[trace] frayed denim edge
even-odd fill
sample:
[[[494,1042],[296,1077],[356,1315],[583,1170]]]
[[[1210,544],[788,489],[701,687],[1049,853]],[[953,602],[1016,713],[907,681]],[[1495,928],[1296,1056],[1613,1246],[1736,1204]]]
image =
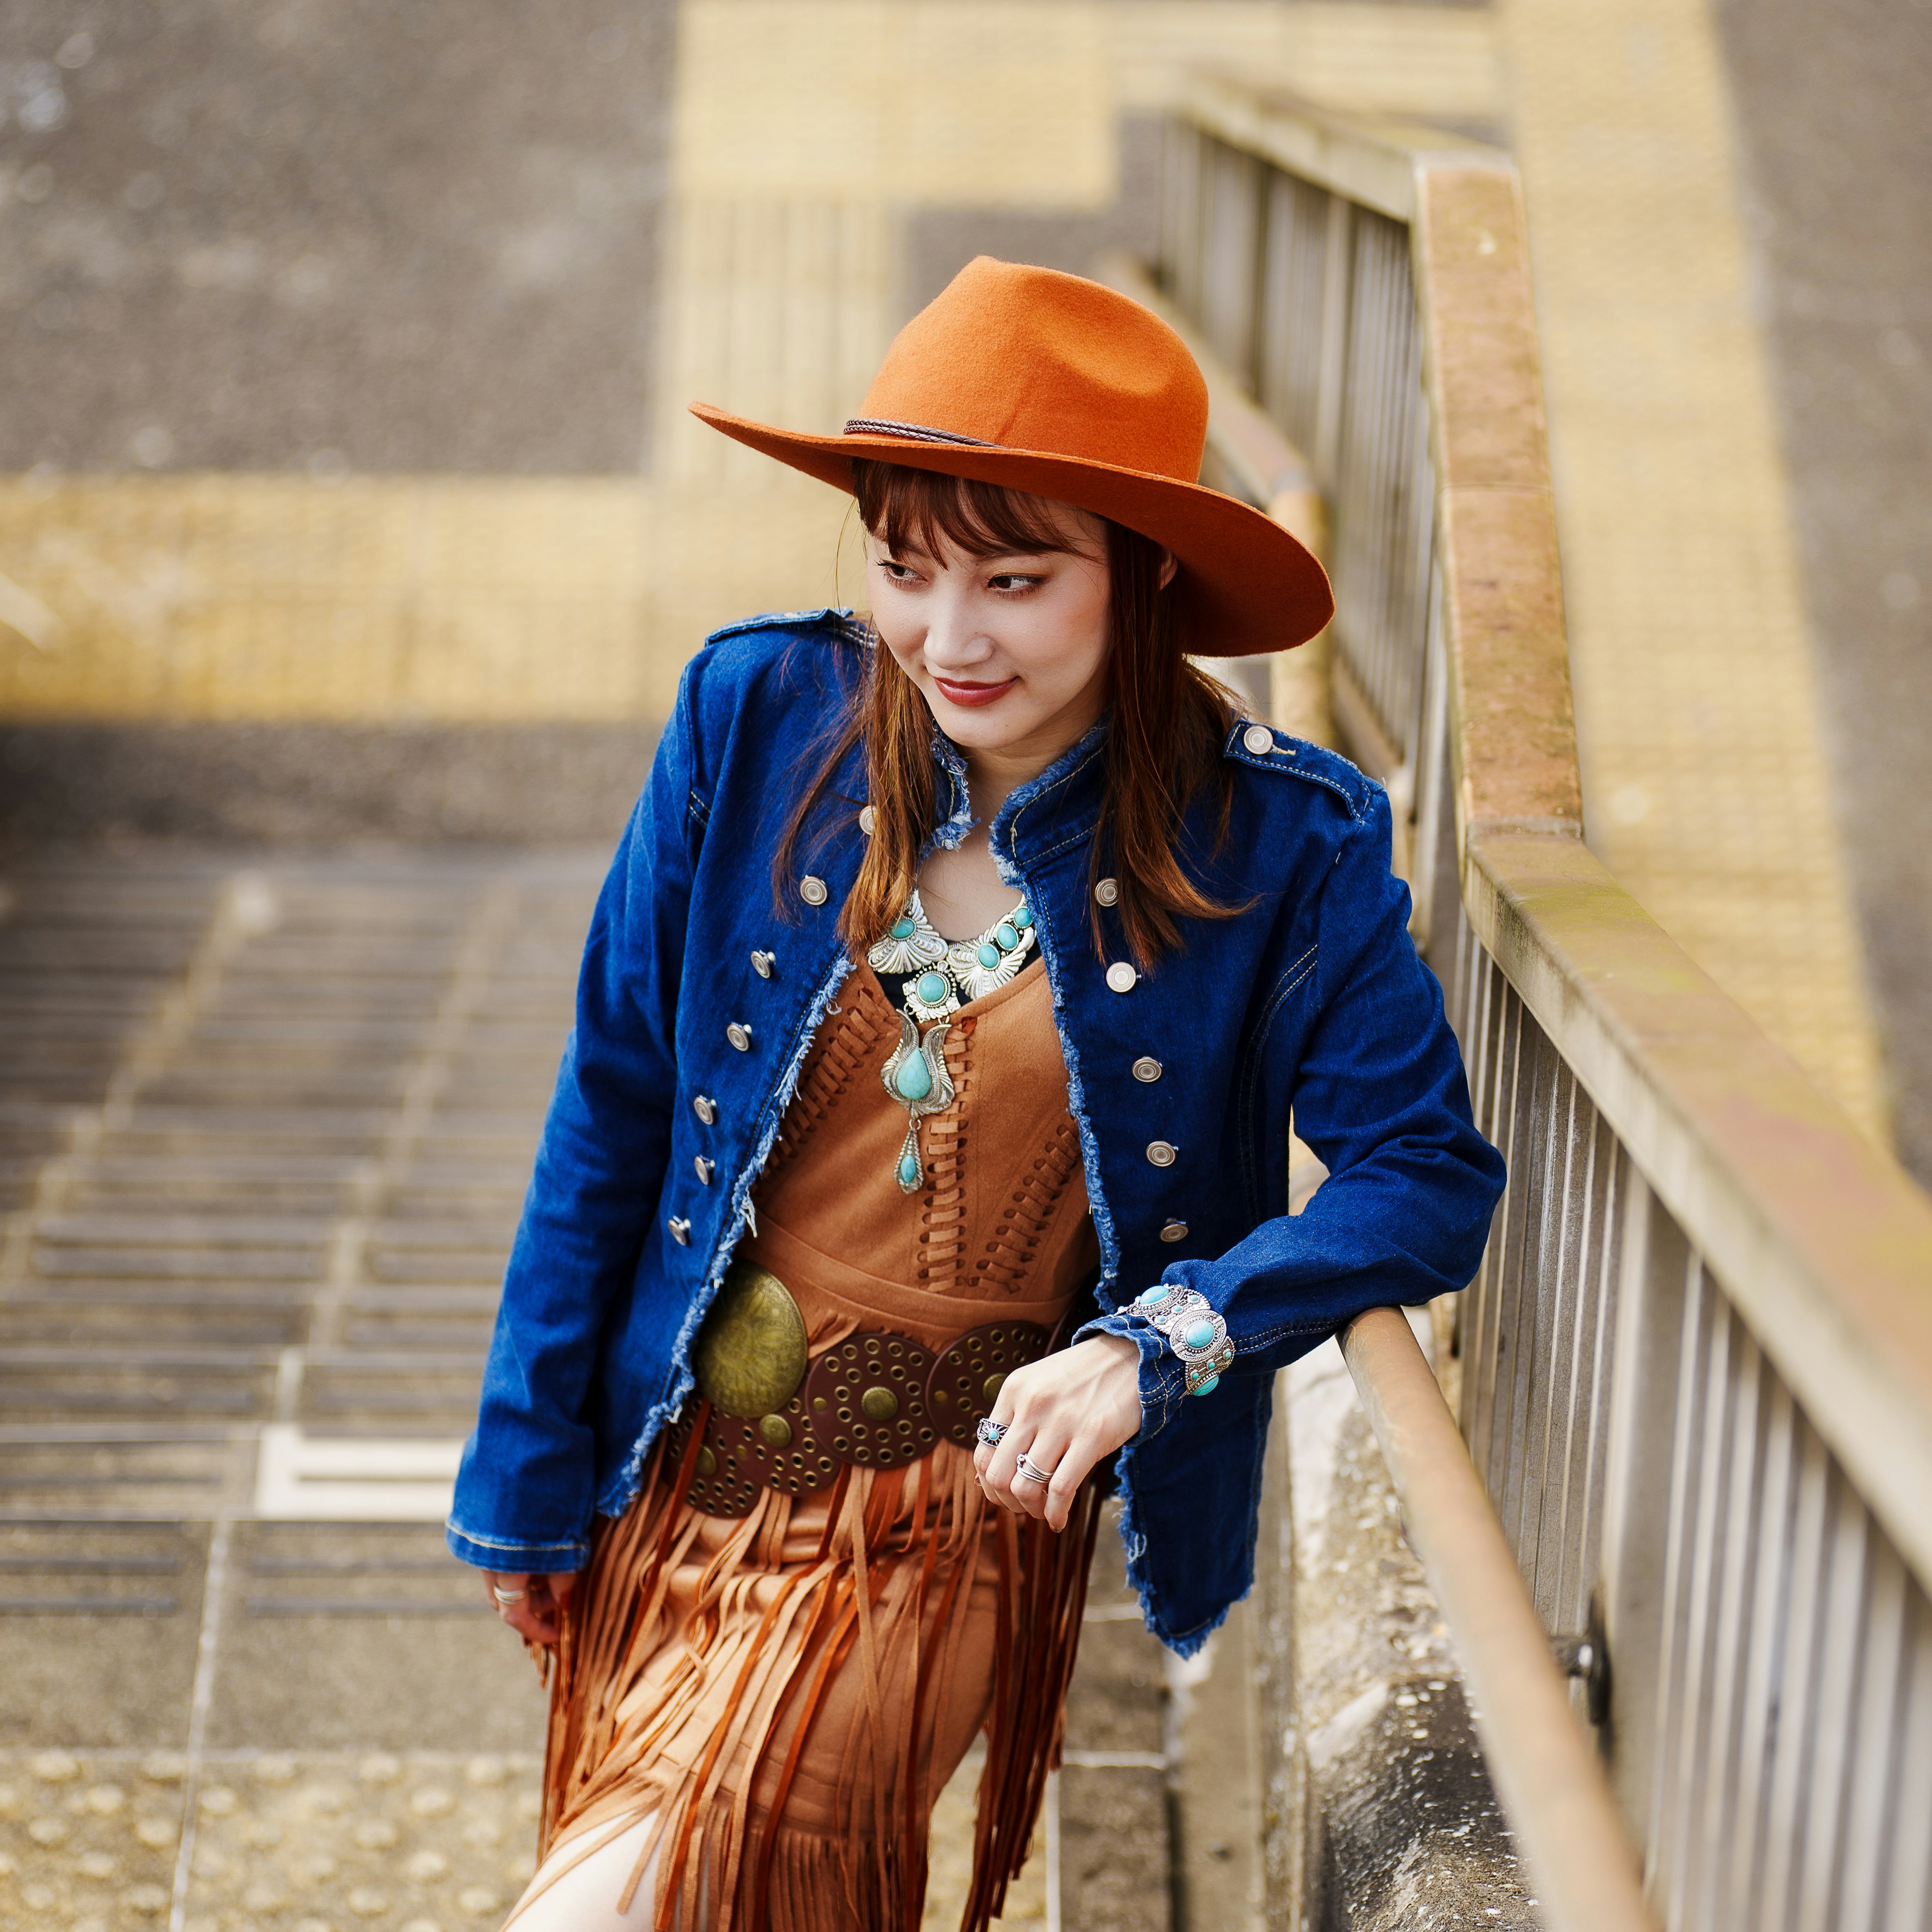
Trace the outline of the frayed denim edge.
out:
[[[733,1195],[733,1212],[698,1293],[694,1298],[674,1345],[674,1360],[680,1366],[670,1395],[648,1410],[638,1441],[617,1478],[596,1506],[599,1514],[615,1517],[627,1510],[641,1486],[644,1462],[662,1430],[676,1420],[695,1382],[689,1359],[696,1336],[728,1270],[733,1254],[752,1216],[752,1196],[776,1139],[814,1038],[838,989],[854,967],[842,950],[836,956],[807,1014],[790,1064],[767,1106],[766,1123],[757,1147],[741,1173]]]
[[[969,783],[963,756],[956,745],[935,727],[932,740],[932,754],[950,782],[954,806],[952,812],[933,832],[920,849],[918,862],[921,866],[935,848],[958,849],[972,826]]]

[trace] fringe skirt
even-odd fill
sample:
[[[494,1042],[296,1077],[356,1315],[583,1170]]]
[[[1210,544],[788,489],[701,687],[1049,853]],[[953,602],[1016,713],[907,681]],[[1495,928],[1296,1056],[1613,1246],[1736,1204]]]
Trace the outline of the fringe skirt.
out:
[[[924,1460],[892,1472],[846,1466],[830,1488],[794,1498],[767,1490],[745,1519],[710,1517],[683,1502],[690,1469],[666,1468],[662,1444],[638,1501],[622,1519],[604,1523],[565,1618],[552,1689],[541,1852],[562,1870],[653,1814],[656,1822],[618,1904],[627,1910],[652,1856],[658,1859],[656,1932],[916,1932],[925,1896],[928,1823],[938,1795],[982,1728],[989,1746],[980,1790],[972,1882],[962,1932],[984,1932],[1027,1857],[1048,1771],[1058,1762],[1065,1693],[1077,1647],[1099,1506],[1090,1484],[1061,1535],[985,1501],[967,1451],[943,1440]]]

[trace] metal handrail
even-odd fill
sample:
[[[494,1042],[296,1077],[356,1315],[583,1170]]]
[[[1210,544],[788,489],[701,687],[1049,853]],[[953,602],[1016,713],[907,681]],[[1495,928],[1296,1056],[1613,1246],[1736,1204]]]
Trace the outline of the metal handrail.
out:
[[[1654,1932],[1656,1922],[1642,1898],[1637,1862],[1629,1850],[1600,1763],[1570,1708],[1569,1694],[1487,1496],[1434,1376],[1405,1317],[1389,1308],[1358,1316],[1342,1336],[1342,1352],[1402,1506],[1407,1531],[1454,1637],[1459,1665],[1471,1693],[1471,1710],[1504,1810],[1520,1838],[1552,1924],[1567,1932]]]
[[[1624,891],[1585,846],[1555,526],[1521,200],[1508,158],[1438,134],[1336,115],[1211,79],[1187,96],[1167,185],[1169,298],[1195,325],[1222,421],[1210,425],[1221,478],[1266,507],[1253,482],[1291,460],[1265,448],[1254,418],[1303,420],[1315,478],[1334,491],[1340,570],[1394,562],[1361,548],[1364,496],[1349,505],[1336,306],[1366,272],[1387,326],[1390,224],[1400,224],[1414,304],[1413,419],[1426,431],[1427,638],[1364,602],[1370,636],[1336,625],[1337,719],[1409,826],[1416,928],[1463,1035],[1480,1119],[1511,1156],[1510,1187],[1462,1324],[1462,1444],[1400,1317],[1364,1317],[1344,1347],[1475,1692],[1493,1773],[1558,1928],[1608,1924],[1565,1875],[1617,1862],[1604,1785],[1580,1722],[1554,1726],[1562,1694],[1540,1630],[1604,1616],[1615,1659],[1610,1725],[1598,1741],[1659,1913],[1673,1928],[1770,1924],[1795,1886],[1828,1923],[1863,1924],[1885,1886],[1894,1917],[1932,1880],[1932,1864],[1897,1795],[1932,1773],[1932,1204]],[[1321,390],[1270,374],[1274,208],[1285,198],[1287,242],[1319,256]],[[1374,423],[1387,487],[1406,429]],[[1381,400],[1400,384],[1405,338],[1382,349]]]

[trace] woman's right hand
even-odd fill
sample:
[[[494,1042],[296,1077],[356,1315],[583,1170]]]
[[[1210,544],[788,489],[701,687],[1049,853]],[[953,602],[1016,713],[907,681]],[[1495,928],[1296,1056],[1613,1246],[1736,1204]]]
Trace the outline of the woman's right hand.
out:
[[[484,1572],[484,1580],[491,1606],[500,1618],[527,1642],[548,1647],[558,1642],[562,1609],[576,1583],[576,1574],[523,1574]]]

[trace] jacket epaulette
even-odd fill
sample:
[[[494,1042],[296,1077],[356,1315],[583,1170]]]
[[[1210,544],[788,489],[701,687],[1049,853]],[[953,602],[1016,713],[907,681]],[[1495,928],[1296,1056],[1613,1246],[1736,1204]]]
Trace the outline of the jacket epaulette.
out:
[[[1384,788],[1341,754],[1250,718],[1236,722],[1224,746],[1223,756],[1250,768],[1295,778],[1326,788],[1342,798],[1352,818],[1358,818],[1373,796]],[[1259,734],[1266,732],[1269,742],[1261,747]]]
[[[712,632],[704,640],[708,646],[728,638],[760,630],[832,628],[856,633],[860,629],[850,608],[824,607],[790,611],[763,614],[735,622]]]

